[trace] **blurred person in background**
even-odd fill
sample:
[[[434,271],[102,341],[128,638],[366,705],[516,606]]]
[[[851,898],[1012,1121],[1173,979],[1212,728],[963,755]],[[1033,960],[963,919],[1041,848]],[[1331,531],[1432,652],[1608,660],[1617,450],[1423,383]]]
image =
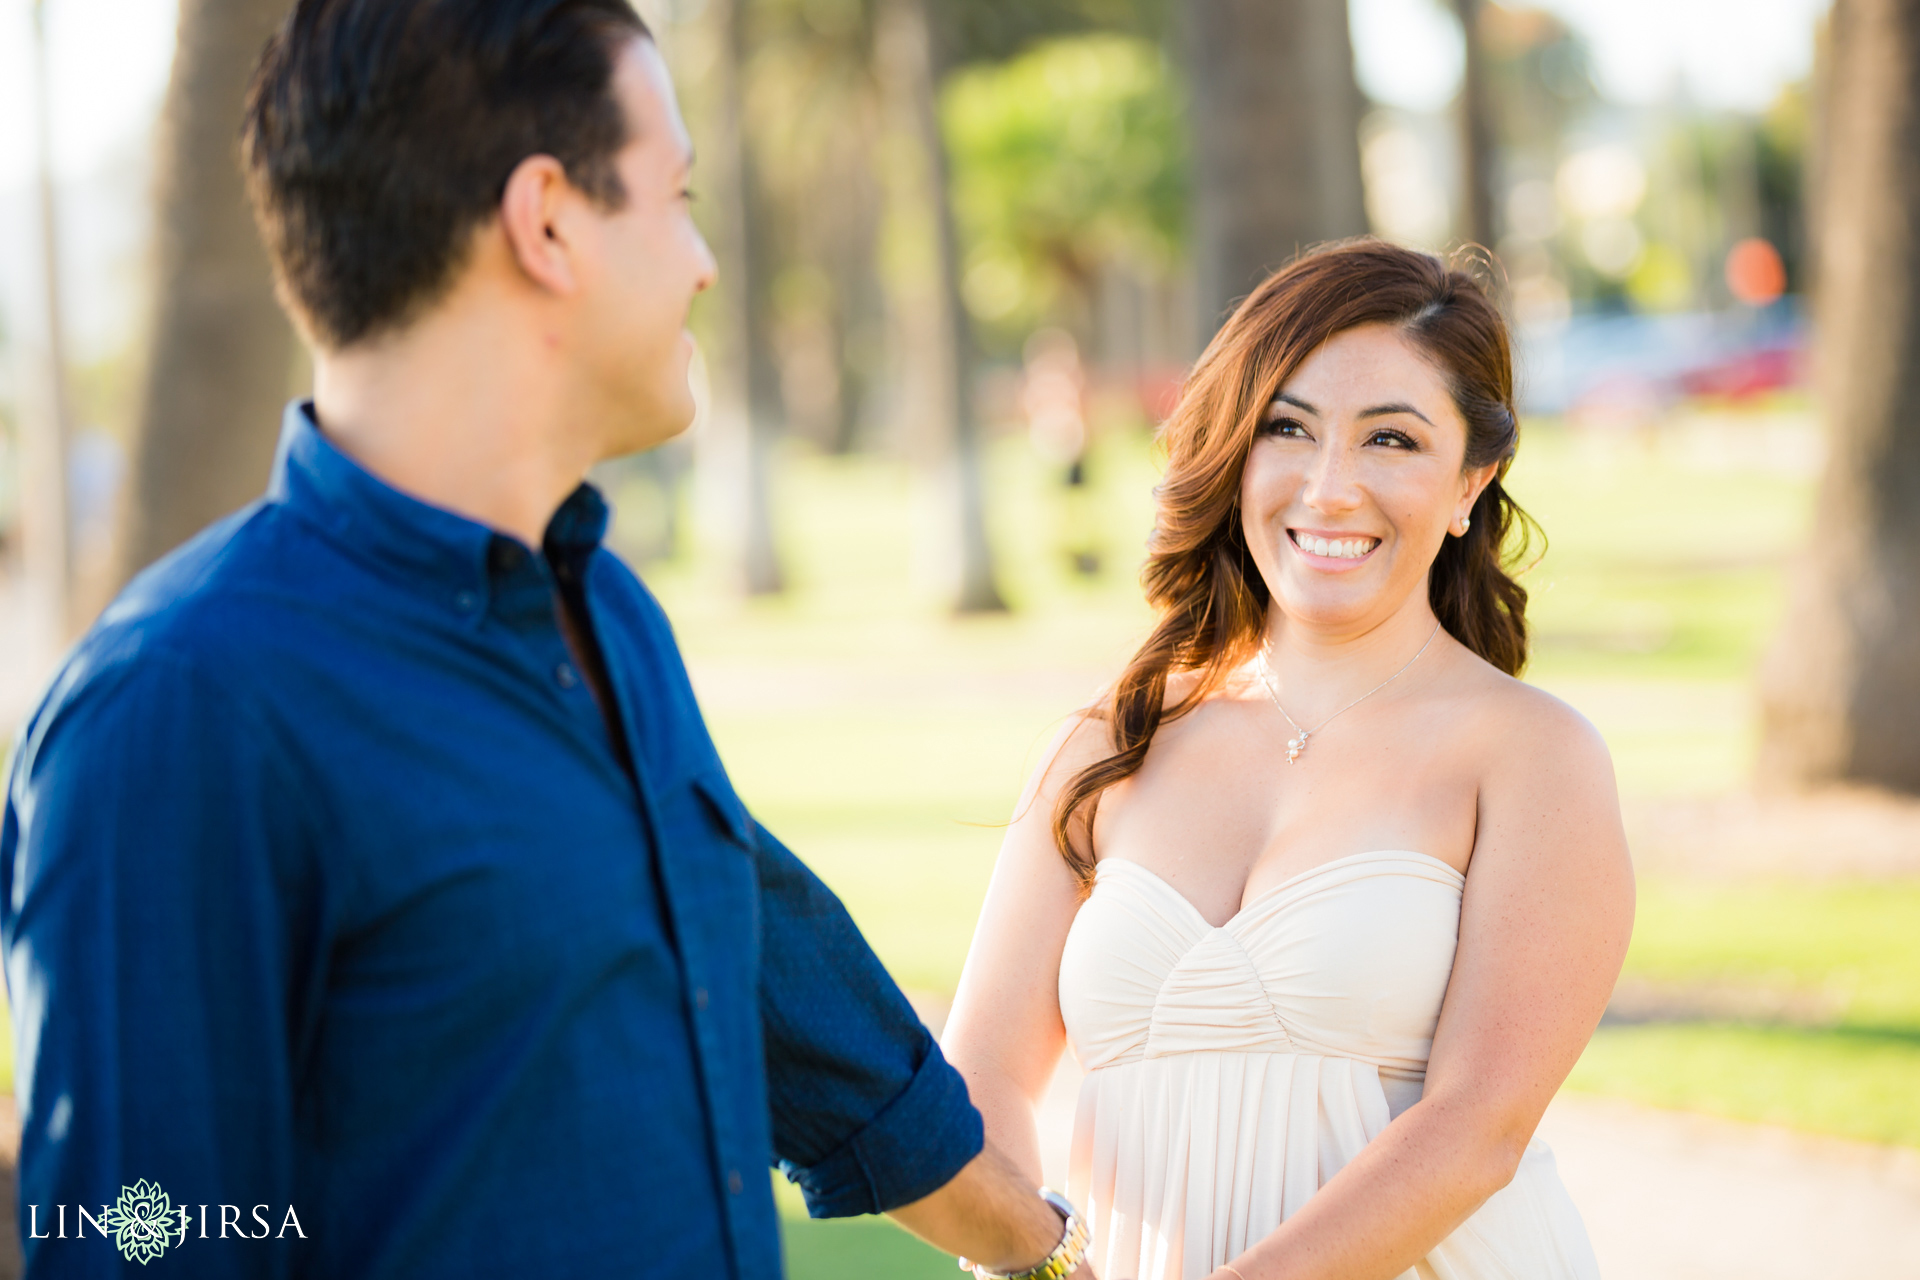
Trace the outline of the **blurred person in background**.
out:
[[[1164,433],[1168,460],[1145,579],[1161,621],[1103,701],[1073,718],[1026,789],[1000,855],[944,1039],[996,1141],[1031,1175],[1040,1166],[1033,1109],[1069,1043],[1084,1069],[1068,1189],[1092,1218],[1100,1270],[1147,1280],[1591,1279],[1597,1270],[1582,1221],[1534,1128],[1603,1014],[1631,934],[1633,887],[1610,760],[1598,733],[1566,705],[1514,678],[1526,659],[1525,592],[1506,572],[1508,544],[1527,519],[1500,485],[1518,442],[1508,332],[1473,280],[1420,252],[1359,240],[1304,257],[1271,277],[1243,303],[1203,354]]]
[[[315,350],[315,398],[288,408],[269,494],[140,575],[69,656],[15,751],[0,837],[7,975],[19,1040],[20,1194],[29,1275],[121,1275],[112,1241],[65,1234],[68,1207],[110,1205],[137,1181],[141,1261],[177,1246],[199,1276],[771,1277],[782,1269],[767,1163],[777,1159],[819,1216],[888,1212],[929,1240],[1007,1274],[1072,1272],[1086,1240],[1076,1218],[988,1147],[964,1086],[831,894],[742,807],[707,735],[665,617],[638,579],[600,546],[608,511],[582,477],[599,460],[656,445],[689,425],[687,310],[715,269],[688,210],[691,149],[658,48],[625,0],[301,0],[265,53],[246,107],[245,163],[284,299]]]
[[[1090,435],[1086,409],[1086,374],[1073,335],[1061,329],[1045,328],[1031,334],[1023,349],[1024,372],[1021,400],[1035,452],[1060,470],[1063,493],[1059,511],[1062,544],[1067,562],[1077,574],[1090,578],[1099,572],[1100,560],[1087,468]]]

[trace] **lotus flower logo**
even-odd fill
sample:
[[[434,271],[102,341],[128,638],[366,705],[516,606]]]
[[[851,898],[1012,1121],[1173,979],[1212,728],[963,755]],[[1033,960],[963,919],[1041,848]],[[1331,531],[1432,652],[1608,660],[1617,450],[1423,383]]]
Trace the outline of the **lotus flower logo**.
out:
[[[177,1230],[184,1236],[185,1231],[184,1213],[174,1209],[168,1196],[158,1184],[143,1179],[132,1186],[123,1186],[116,1204],[109,1209],[103,1223],[113,1234],[114,1241],[125,1259],[145,1264],[162,1255],[172,1241],[176,1212],[182,1218]]]

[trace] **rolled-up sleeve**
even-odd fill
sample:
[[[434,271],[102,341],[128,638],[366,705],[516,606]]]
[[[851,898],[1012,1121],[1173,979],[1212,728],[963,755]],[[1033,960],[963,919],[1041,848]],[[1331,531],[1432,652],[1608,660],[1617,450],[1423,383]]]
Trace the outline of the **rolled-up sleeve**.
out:
[[[880,1213],[920,1199],[947,1183],[983,1146],[983,1126],[959,1073],[949,1063],[835,896],[781,843],[757,826],[754,832],[762,899],[761,1001],[775,1152],[782,1170],[799,1185],[813,1217],[835,1217]]]

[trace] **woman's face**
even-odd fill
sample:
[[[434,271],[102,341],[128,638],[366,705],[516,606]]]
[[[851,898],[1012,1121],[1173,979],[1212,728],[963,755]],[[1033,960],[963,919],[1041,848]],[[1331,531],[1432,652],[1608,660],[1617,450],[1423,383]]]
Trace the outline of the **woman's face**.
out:
[[[1339,333],[1306,358],[1272,401],[1250,452],[1241,481],[1241,516],[1247,544],[1277,606],[1290,620],[1342,632],[1370,630],[1425,589],[1426,576],[1445,537],[1461,531],[1461,521],[1495,470],[1493,463],[1465,472],[1466,429],[1441,371],[1393,326],[1369,325]]]

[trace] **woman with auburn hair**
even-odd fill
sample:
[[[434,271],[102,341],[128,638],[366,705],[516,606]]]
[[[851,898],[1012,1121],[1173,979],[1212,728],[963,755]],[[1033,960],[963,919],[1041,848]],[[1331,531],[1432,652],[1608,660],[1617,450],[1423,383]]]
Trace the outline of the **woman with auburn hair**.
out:
[[[1068,1190],[1094,1226],[1094,1265],[1108,1280],[1554,1280],[1598,1274],[1583,1226],[1534,1127],[1602,1016],[1632,931],[1633,887],[1608,751],[1578,713],[1515,678],[1526,660],[1525,591],[1508,573],[1528,521],[1501,485],[1518,443],[1509,339],[1501,317],[1472,279],[1428,255],[1365,239],[1301,256],[1249,296],[1202,355],[1163,434],[1167,467],[1143,579],[1159,623],[1105,698],[1064,729],[1025,792],[1004,843],[944,1040],[997,1144],[1040,1177],[1034,1109],[1068,1043],[1084,1068]]]

